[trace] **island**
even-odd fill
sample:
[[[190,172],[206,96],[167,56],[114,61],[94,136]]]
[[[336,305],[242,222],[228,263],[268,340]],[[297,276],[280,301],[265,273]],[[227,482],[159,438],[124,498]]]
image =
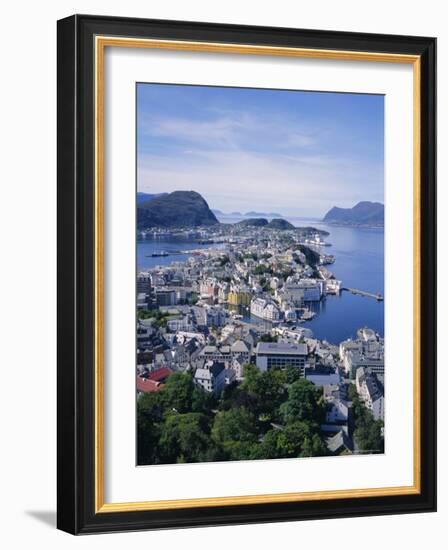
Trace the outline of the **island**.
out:
[[[185,227],[210,226],[220,224],[215,215],[210,209],[204,198],[198,193],[194,191],[174,191],[174,192],[157,196],[137,205],[137,225],[138,229],[143,229],[153,227],[169,228],[174,227]]]
[[[373,227],[384,227],[384,204],[377,202],[361,201],[351,208],[342,208],[334,206],[327,212],[322,221],[330,224],[341,225]]]

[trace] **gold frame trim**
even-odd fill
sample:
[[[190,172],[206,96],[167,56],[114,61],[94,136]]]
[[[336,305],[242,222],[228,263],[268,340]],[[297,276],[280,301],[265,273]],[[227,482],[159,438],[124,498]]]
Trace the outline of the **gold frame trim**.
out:
[[[421,306],[420,302],[421,238],[420,187],[421,145],[420,141],[421,107],[420,93],[421,83],[421,56],[383,53],[263,46],[202,42],[129,38],[102,36],[96,36],[94,48],[95,60],[95,355],[95,502],[95,513],[141,511],[269,503],[292,502],[421,494],[421,425],[420,418],[421,402],[420,373],[420,322]],[[413,428],[413,485],[409,486],[293,493],[285,493],[154,501],[108,503],[104,501],[104,66],[104,65],[105,47],[144,48],[151,49],[291,57],[336,60],[413,64],[413,190],[414,204],[413,215],[414,263],[413,267],[414,285],[413,291],[414,305]]]

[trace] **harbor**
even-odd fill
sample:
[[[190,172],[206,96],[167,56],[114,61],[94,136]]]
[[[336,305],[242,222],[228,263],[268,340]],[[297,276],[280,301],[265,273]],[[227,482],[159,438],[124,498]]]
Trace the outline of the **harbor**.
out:
[[[379,267],[383,265],[384,233],[382,229],[372,229],[331,226],[311,220],[290,219],[296,225],[313,225],[329,232],[330,236],[326,239],[332,244],[332,258],[331,266],[319,265],[320,279],[326,284],[326,297],[318,302],[309,302],[309,309],[314,315],[305,315],[304,319],[301,311],[297,311],[296,325],[312,330],[315,337],[335,342],[354,336],[359,326],[367,325],[380,334],[384,334],[384,273]],[[138,269],[149,269],[158,265],[169,265],[175,262],[183,262],[209,249],[223,248],[235,242],[229,238],[229,243],[198,244],[198,234],[187,235],[160,235],[156,238],[148,238],[137,241],[137,261]],[[254,325],[269,324],[269,321],[252,316],[249,310],[236,314],[242,314],[245,322]],[[206,239],[204,234],[203,240],[221,240],[214,238]],[[318,252],[325,254],[323,246]],[[160,256],[161,251],[168,253]],[[356,291],[345,290],[341,292],[342,288]]]
[[[384,300],[383,296],[379,293],[374,293],[361,290],[352,288],[347,288],[343,287],[342,289],[341,287],[341,291],[345,291],[349,292],[354,295],[357,295],[376,299],[378,301],[382,301]]]

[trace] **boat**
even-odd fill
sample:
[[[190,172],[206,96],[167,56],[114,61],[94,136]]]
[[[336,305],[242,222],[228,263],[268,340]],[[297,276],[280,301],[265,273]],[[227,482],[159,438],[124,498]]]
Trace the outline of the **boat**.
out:
[[[155,252],[149,255],[146,256],[148,257],[165,257],[169,256],[168,252],[162,251],[160,252]]]
[[[301,316],[301,320],[304,321],[310,320],[313,319],[316,314],[317,313],[315,313],[308,309],[305,309]]]

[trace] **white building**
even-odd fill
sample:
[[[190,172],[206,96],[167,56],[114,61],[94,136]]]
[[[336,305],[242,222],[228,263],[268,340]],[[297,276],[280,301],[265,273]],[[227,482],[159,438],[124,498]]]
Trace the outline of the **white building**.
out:
[[[287,303],[291,302],[297,307],[302,307],[304,302],[304,295],[305,293],[303,288],[295,283],[288,283],[284,286],[281,298],[282,302]]]
[[[373,355],[365,355],[356,351],[348,351],[344,361],[344,367],[346,372],[352,380],[356,378],[356,374],[358,369],[362,368],[366,369],[370,372],[374,373],[382,378],[384,377],[384,356]]]
[[[356,384],[357,390],[367,409],[371,411],[375,420],[384,420],[384,390],[382,385],[375,374],[370,372],[363,368],[359,368],[356,373]]]
[[[187,315],[178,318],[167,320],[167,327],[170,332],[187,331],[185,332],[193,331],[194,327],[193,321],[191,315]]]
[[[236,380],[242,380],[244,377],[244,362],[241,361],[241,359],[233,359],[230,368],[234,371]]]
[[[279,309],[275,304],[268,300],[263,298],[254,298],[251,302],[251,306],[250,308],[251,314],[265,320],[273,322],[277,322],[281,320],[281,313]]]
[[[325,289],[327,294],[332,294],[339,295],[341,289],[342,281],[334,279],[327,279],[325,283]]]
[[[296,287],[303,290],[303,302],[318,301],[322,298],[323,290],[323,282],[313,279],[304,279],[296,282]],[[290,290],[288,287],[288,293]]]
[[[250,354],[249,350],[247,346],[243,340],[236,340],[230,347],[230,352],[232,360],[237,359],[244,364],[249,362],[250,358]]]
[[[215,393],[217,396],[222,390],[226,383],[226,371],[224,363],[210,361],[205,363],[204,367],[196,369],[194,377],[195,383],[206,391]]]
[[[384,340],[381,338],[371,329],[365,327],[357,331],[357,340],[347,340],[341,343],[339,347],[339,354],[345,370],[353,380],[356,376],[356,372],[359,368],[363,367],[383,378],[384,376]]]
[[[335,424],[340,425],[345,423],[348,421],[349,411],[349,403],[347,399],[347,393],[343,386],[336,384],[324,385],[324,399],[327,405],[326,416],[326,424]]]
[[[226,345],[219,347],[212,345],[207,345],[200,351],[199,357],[204,359],[207,361],[221,362],[230,363],[231,359],[231,355],[230,346]]]
[[[308,352],[307,344],[275,343],[271,343],[259,342],[256,349],[256,366],[261,371],[265,371],[276,368],[296,367],[300,369],[303,375],[305,368],[305,364]]]

